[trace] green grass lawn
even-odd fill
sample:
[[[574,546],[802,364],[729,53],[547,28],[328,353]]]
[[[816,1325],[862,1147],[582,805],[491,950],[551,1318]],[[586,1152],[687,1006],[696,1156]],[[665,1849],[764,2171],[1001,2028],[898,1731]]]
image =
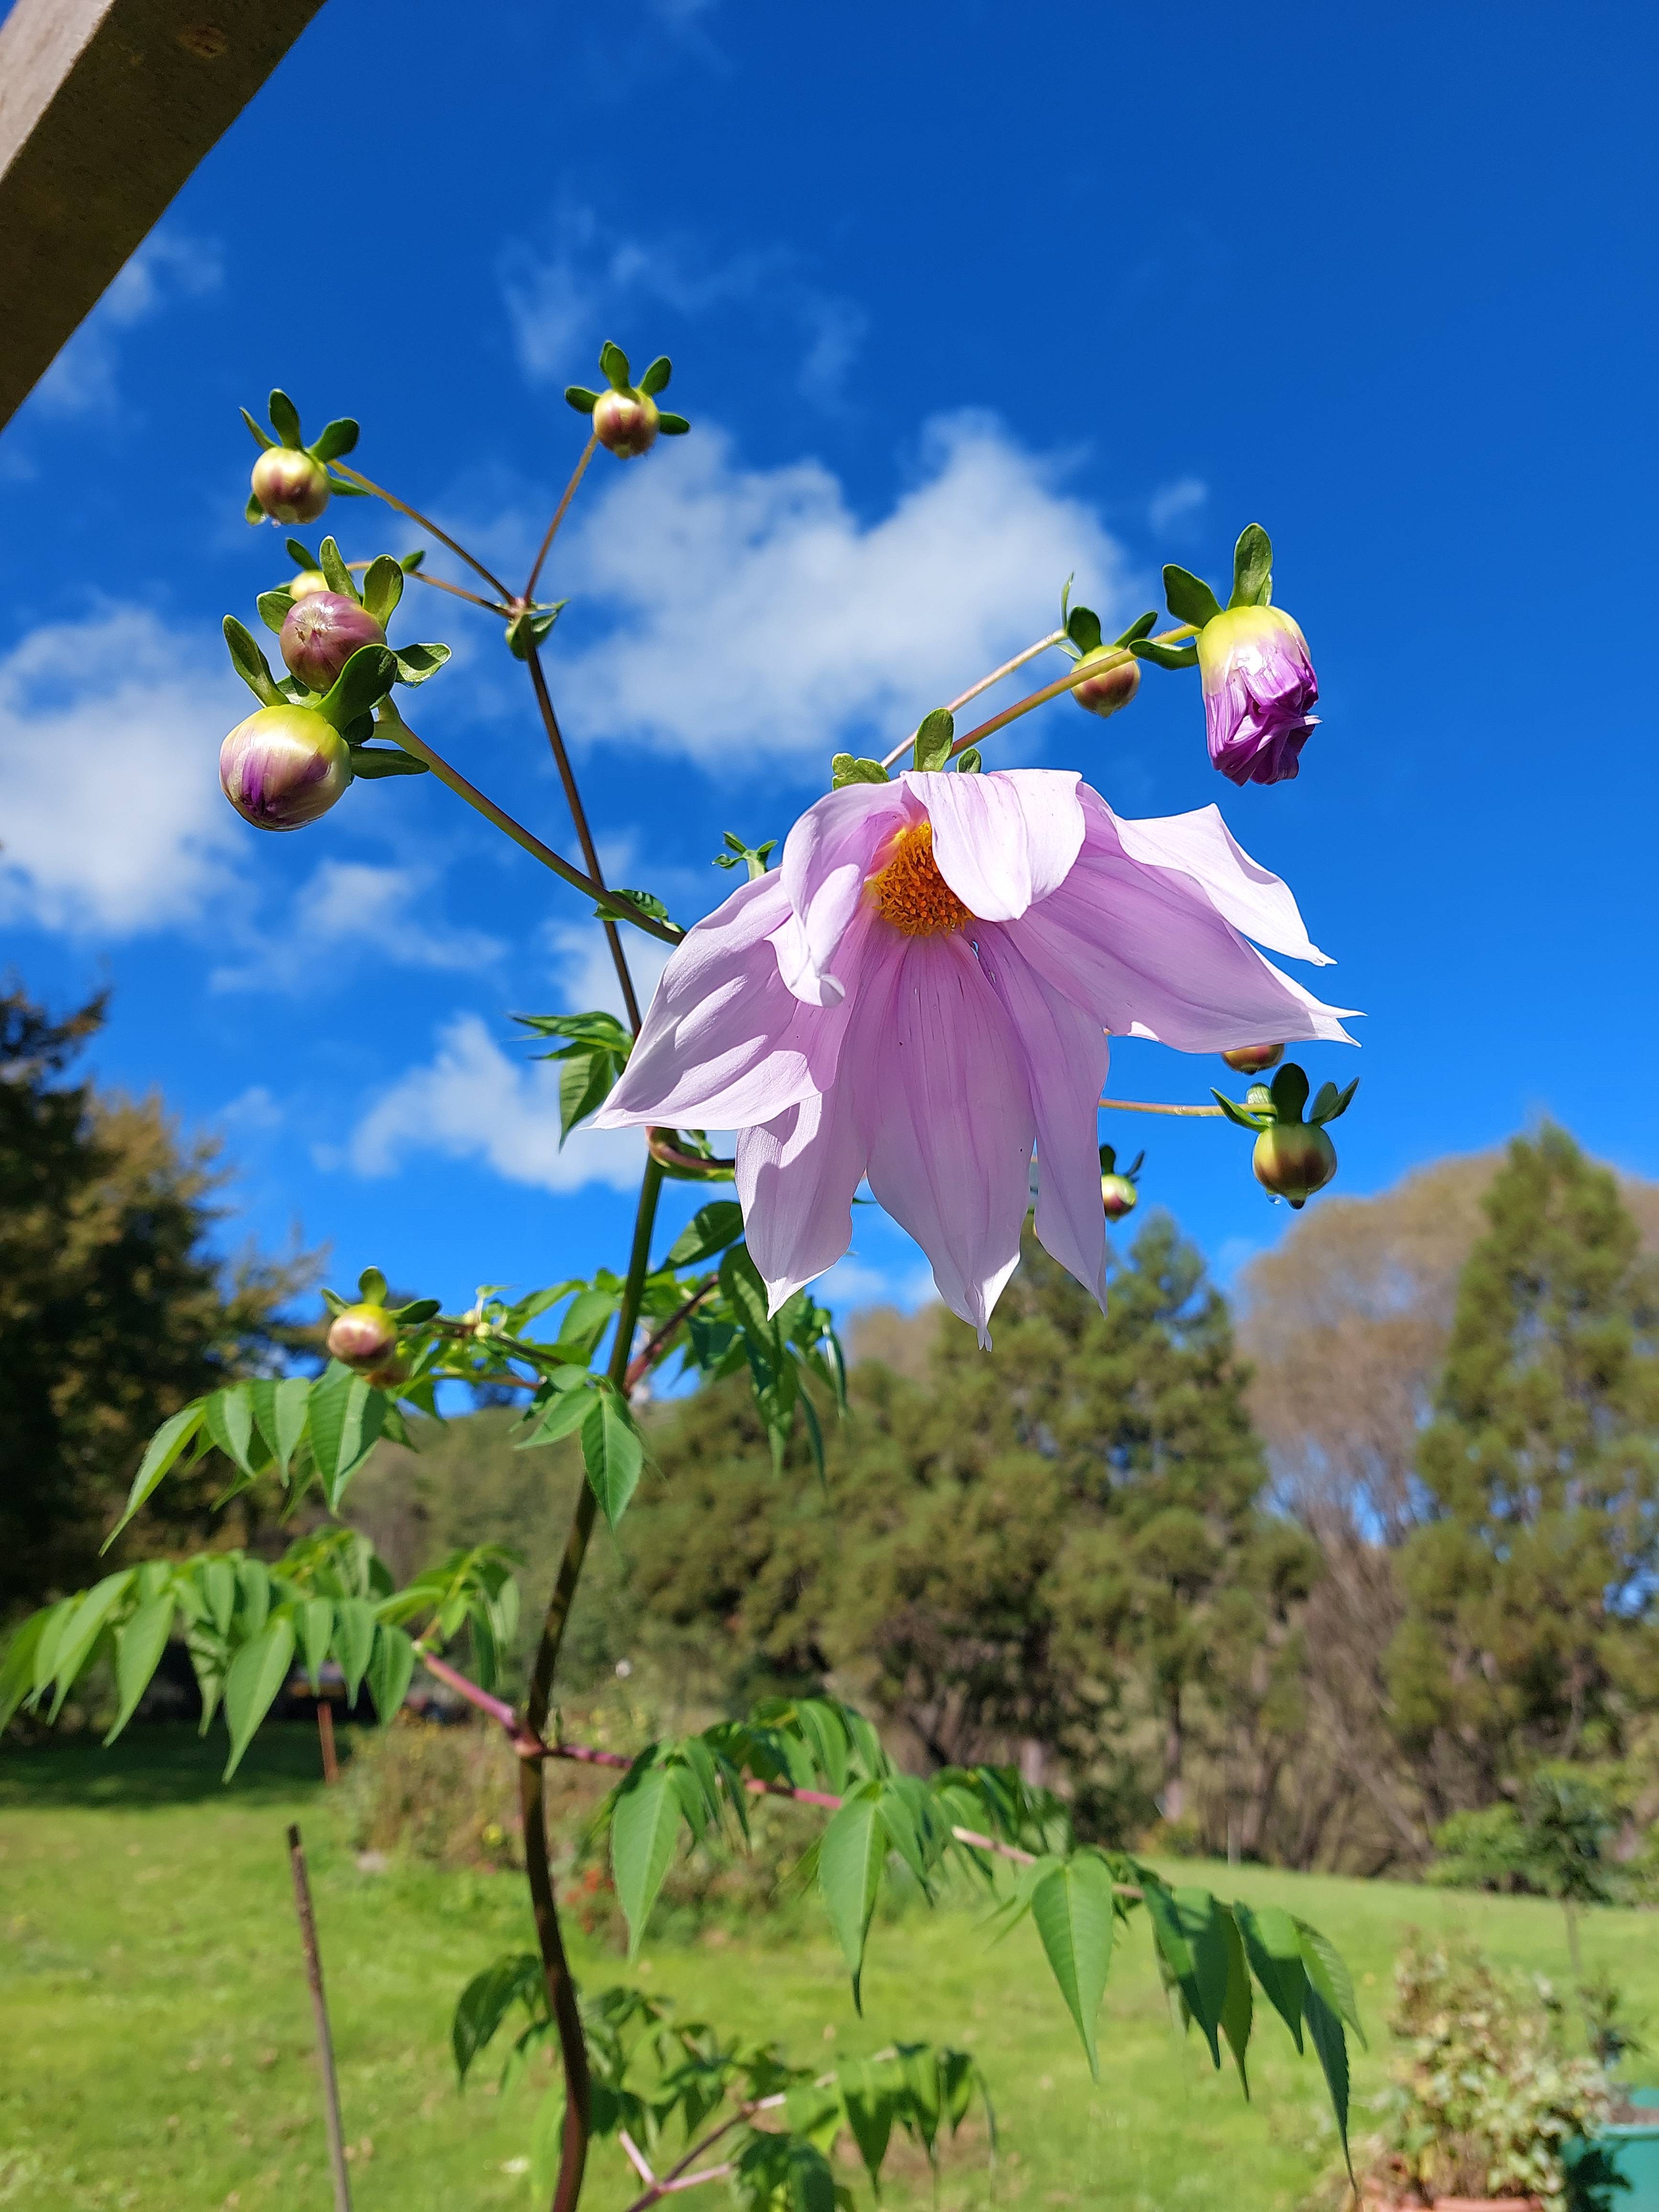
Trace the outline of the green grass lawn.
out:
[[[435,2212],[527,2203],[520,2158],[539,2082],[495,2096],[490,2075],[458,2094],[447,2046],[449,2014],[461,1984],[497,1950],[532,1944],[520,1877],[359,1871],[337,1806],[318,1785],[310,1729],[267,1729],[229,1790],[216,1781],[223,1749],[171,1729],[137,1732],[110,1753],[78,1743],[0,1756],[0,2203],[14,2212],[227,2207],[325,2212],[330,2202],[308,2012],[291,1901],[284,1824],[304,1825],[325,1956],[358,2212]],[[1331,2150],[1316,2067],[1297,2059],[1276,2018],[1258,2025],[1250,2106],[1231,2073],[1216,2076],[1198,2039],[1175,2039],[1140,1924],[1120,1945],[1101,2026],[1102,2082],[1095,2087],[1028,1923],[996,1945],[970,1911],[915,1911],[875,1931],[860,2021],[837,1952],[814,1932],[648,1947],[639,1976],[726,2028],[781,2039],[802,2059],[871,2052],[896,2036],[969,2045],[992,2080],[1004,2137],[994,2175],[977,2124],[948,2154],[942,2207],[1095,2205],[1127,2212],[1222,2205],[1249,2212],[1296,2206]],[[1560,1914],[1543,1903],[1215,1866],[1178,1873],[1254,1902],[1283,1902],[1330,1933],[1352,1966],[1373,2048],[1357,2056],[1356,2118],[1377,2081],[1390,1961],[1407,1928],[1466,1928],[1501,1960],[1566,1978]],[[1586,1965],[1610,1969],[1637,2010],[1659,2016],[1659,1916],[1606,1911],[1586,1920]],[[611,2212],[633,2193],[614,2148],[597,2146],[590,2203]],[[577,1968],[591,1988],[628,1975],[616,1955],[578,1943]],[[889,2203],[926,2202],[926,2169],[914,2158],[895,2171]]]

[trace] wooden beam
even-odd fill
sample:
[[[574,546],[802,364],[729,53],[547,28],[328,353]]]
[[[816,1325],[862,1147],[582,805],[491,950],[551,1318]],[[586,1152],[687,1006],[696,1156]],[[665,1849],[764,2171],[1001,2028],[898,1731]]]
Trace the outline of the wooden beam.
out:
[[[9,419],[164,211],[199,161],[235,119],[320,7],[323,0],[16,0],[0,29],[0,427]]]

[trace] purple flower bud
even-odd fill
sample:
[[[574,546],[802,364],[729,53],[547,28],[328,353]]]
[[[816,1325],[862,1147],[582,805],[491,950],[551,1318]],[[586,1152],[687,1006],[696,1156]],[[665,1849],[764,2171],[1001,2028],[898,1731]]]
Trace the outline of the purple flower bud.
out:
[[[384,645],[385,635],[382,626],[364,607],[340,594],[326,590],[308,594],[290,608],[283,623],[278,642],[283,658],[291,673],[317,693],[327,693],[353,653],[366,645]]]
[[[1208,746],[1213,765],[1237,784],[1275,782],[1297,776],[1300,750],[1318,719],[1307,711],[1318,701],[1318,688],[1304,637],[1293,618],[1272,606],[1242,606],[1224,611],[1204,626],[1196,641],[1206,710]]]
[[[1139,690],[1140,678],[1139,663],[1133,659],[1121,661],[1074,686],[1072,695],[1079,705],[1103,719],[1129,704]],[[1082,655],[1079,665],[1085,665],[1117,650],[1114,647],[1101,647]]]
[[[1220,1055],[1229,1067],[1238,1073],[1255,1074],[1263,1073],[1275,1066],[1282,1058],[1284,1045],[1280,1042],[1259,1044],[1237,1048],[1224,1051]]]
[[[1258,1181],[1271,1194],[1283,1198],[1295,1210],[1300,1210],[1308,1198],[1334,1177],[1338,1164],[1334,1145],[1322,1127],[1297,1121],[1277,1123],[1263,1130],[1256,1139],[1253,1154],[1253,1170]]]
[[[364,1303],[343,1309],[334,1318],[326,1338],[327,1351],[333,1358],[360,1370],[381,1370],[397,1346],[397,1328],[386,1308],[374,1304]]]
[[[1103,1209],[1108,1218],[1115,1222],[1121,1219],[1133,1209],[1138,1201],[1138,1191],[1135,1184],[1127,1176],[1115,1173],[1102,1176],[1101,1188]]]
[[[306,452],[278,446],[262,452],[252,472],[252,490],[268,518],[283,524],[310,523],[320,516],[329,502],[331,489],[326,469]]]
[[[239,813],[252,825],[269,830],[292,830],[314,821],[335,804],[354,776],[346,740],[316,711],[295,705],[260,708],[240,723],[222,741],[220,760],[221,787]]]
[[[633,458],[644,454],[655,441],[659,433],[659,410],[653,398],[644,393],[609,389],[600,394],[593,408],[592,419],[594,435],[604,447],[619,458]]]

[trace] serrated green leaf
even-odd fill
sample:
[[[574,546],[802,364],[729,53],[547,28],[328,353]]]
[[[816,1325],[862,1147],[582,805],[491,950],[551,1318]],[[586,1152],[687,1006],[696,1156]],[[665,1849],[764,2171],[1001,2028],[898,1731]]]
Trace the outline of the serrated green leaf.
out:
[[[325,465],[354,449],[359,441],[360,426],[353,418],[337,418],[325,424],[322,432],[309,449],[313,458]]]
[[[954,738],[954,718],[946,708],[940,708],[930,711],[923,719],[917,731],[914,744],[915,766],[918,771],[936,772],[947,766]]]
[[[1030,1909],[1049,1964],[1079,2031],[1094,2080],[1100,2080],[1096,2022],[1108,1974],[1115,1926],[1112,1878],[1104,1861],[1086,1851],[1053,1868],[1036,1882],[1030,1893]]]
[[[105,1551],[151,1495],[199,1431],[202,1424],[204,1400],[198,1400],[184,1407],[164,1422],[147,1446],[120,1518],[101,1547]]]
[[[175,1613],[175,1601],[170,1591],[140,1606],[116,1632],[115,1638],[115,1671],[118,1711],[103,1741],[108,1747],[127,1725],[154,1676],[167,1645]]]
[[[0,1733],[3,1730],[22,1702],[34,1692],[34,1657],[45,1627],[54,1608],[41,1608],[20,1624],[7,1646],[3,1663],[0,1663]]]
[[[1253,2023],[1253,2002],[1249,1972],[1240,1929],[1228,1909],[1223,1905],[1218,1908],[1220,1925],[1227,1953],[1227,1977],[1220,2018],[1221,2030],[1234,2057],[1246,2100],[1250,2096],[1247,2069],[1247,2050]]]
[[[224,617],[222,627],[235,671],[264,706],[284,704],[263,652],[245,625],[232,616]]]
[[[283,445],[296,450],[303,450],[299,415],[292,400],[286,392],[278,388],[270,392],[269,402],[269,417],[278,439]]]
[[[1166,564],[1163,572],[1167,606],[1178,622],[1201,629],[1223,611],[1212,590],[1205,581],[1177,564]]]
[[[486,1967],[466,1985],[458,2001],[452,2027],[452,2044],[459,2083],[464,2085],[468,2071],[480,2051],[489,2044],[514,2002],[534,2002],[543,1986],[541,1961],[534,1954],[525,1953],[504,1956]]]
[[[1304,2014],[1309,2033],[1325,2077],[1351,2179],[1352,2170],[1348,2134],[1350,2083],[1348,2061],[1342,2021],[1310,1980],[1304,1994]]]
[[[615,1389],[602,1388],[581,1425],[580,1439],[587,1479],[613,1532],[617,1528],[636,1489],[643,1462],[643,1444],[624,1401]]]
[[[48,1722],[56,1722],[72,1685],[88,1660],[111,1612],[133,1581],[135,1570],[129,1568],[106,1577],[81,1596],[58,1628],[52,1652],[52,1674],[57,1692],[48,1713]],[[40,1655],[37,1651],[37,1672]]]
[[[867,1935],[873,1912],[890,1840],[879,1811],[880,1784],[862,1784],[831,1817],[820,1838],[817,1870],[819,1887],[851,1974],[855,2008],[861,2014],[861,1974]]]
[[[223,1778],[228,1781],[234,1771],[258,1727],[285,1682],[294,1652],[295,1638],[292,1620],[286,1612],[277,1612],[238,1653],[226,1674],[223,1699],[231,1747]]]
[[[220,1637],[228,1636],[235,1609],[237,1586],[234,1561],[219,1554],[203,1561],[200,1570],[201,1583],[210,1620]]]
[[[274,1587],[270,1571],[263,1560],[244,1557],[236,1563],[234,1571],[237,1586],[237,1608],[240,1614],[242,1634],[252,1637],[263,1629],[271,1608]]]
[[[881,2168],[888,2148],[897,2105],[896,2086],[888,2064],[860,2060],[844,2064],[837,2071],[837,2084],[848,2126],[875,2192],[879,2196]]]
[[[288,1482],[293,1455],[305,1431],[310,1385],[305,1378],[295,1376],[279,1380],[260,1379],[249,1386],[254,1419],[284,1486]]]
[[[590,1380],[586,1386],[559,1393],[549,1400],[535,1431],[515,1448],[524,1449],[556,1443],[582,1427],[593,1407],[596,1382]]]
[[[1298,1932],[1292,1917],[1280,1907],[1252,1908],[1237,1901],[1231,1908],[1252,1968],[1259,1983],[1291,2033],[1299,2054],[1304,2049],[1302,2027],[1305,1980]]]
[[[320,1670],[326,1658],[334,1632],[335,1611],[333,1601],[325,1597],[315,1597],[305,1601],[298,1610],[300,1646],[307,1677],[314,1694],[319,1690]]]
[[[832,789],[839,789],[850,783],[867,783],[885,784],[890,781],[889,772],[880,763],[870,758],[855,757],[846,752],[839,752],[832,757],[831,767]]]
[[[1303,1962],[1310,1984],[1326,2004],[1364,2039],[1351,1972],[1328,1937],[1298,1917],[1295,1922]]]
[[[362,1376],[335,1362],[311,1385],[307,1427],[313,1455],[330,1509],[336,1510],[346,1484],[379,1436],[384,1419],[386,1399]]]
[[[216,1446],[250,1479],[256,1471],[249,1454],[254,1427],[253,1409],[250,1389],[246,1383],[226,1387],[211,1394],[204,1404],[204,1427]]]
[[[1271,592],[1273,548],[1267,532],[1258,524],[1248,524],[1236,543],[1234,559],[1234,578],[1230,605],[1234,607],[1267,605]]]
[[[561,1146],[575,1127],[601,1106],[616,1084],[620,1067],[614,1054],[600,1047],[572,1047],[559,1057],[561,1061],[559,1084]]]
[[[666,1765],[656,1763],[656,1747],[641,1754],[619,1786],[611,1808],[611,1852],[615,1888],[629,1926],[630,1959],[637,1956],[650,1913],[668,1870],[683,1814],[672,1775]]]
[[[372,1656],[377,1625],[373,1609],[364,1599],[349,1598],[337,1603],[332,1650],[342,1670],[348,1703],[355,1703]]]
[[[722,1260],[719,1272],[719,1288],[747,1336],[768,1340],[774,1332],[768,1311],[769,1298],[765,1285],[744,1244],[730,1248]]]
[[[317,704],[316,709],[334,728],[343,732],[354,720],[368,714],[386,696],[397,673],[396,657],[386,646],[364,645],[350,656],[331,690]]]
[[[1210,1892],[1191,1887],[1171,1891],[1159,1884],[1146,1885],[1146,1900],[1158,1947],[1179,1986],[1189,2013],[1207,2040],[1215,2066],[1220,2066],[1218,2033],[1229,1986],[1230,1952],[1222,1924],[1222,1908]]]
[[[733,1200],[714,1201],[699,1210],[670,1249],[664,1263],[666,1267],[678,1270],[691,1267],[729,1247],[743,1232],[742,1208]]]
[[[412,1640],[403,1628],[382,1621],[376,1624],[373,1650],[368,1671],[368,1681],[380,1724],[387,1724],[400,1709],[413,1675],[415,1656]]]

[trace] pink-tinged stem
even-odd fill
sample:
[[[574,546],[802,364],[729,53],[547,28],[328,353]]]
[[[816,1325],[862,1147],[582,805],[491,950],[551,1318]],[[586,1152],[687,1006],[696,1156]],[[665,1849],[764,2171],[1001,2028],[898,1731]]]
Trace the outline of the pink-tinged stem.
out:
[[[537,556],[523,594],[526,602],[532,599],[542,568],[556,534],[598,446],[597,434],[591,434],[553,516]]]
[[[1209,1117],[1224,1118],[1222,1108],[1212,1105],[1152,1103],[1102,1097],[1097,1103],[1103,1109],[1193,1118]]]
[[[953,757],[1044,703],[1075,689],[1078,685],[1137,657],[1126,647],[1085,663],[1080,662],[1065,676],[1027,696],[955,740],[951,750]],[[1180,643],[1197,634],[1194,625],[1187,624],[1160,634],[1153,642],[1170,644]]]
[[[618,2130],[618,2142],[625,2154],[647,2186],[653,2188],[659,2185],[657,2177],[626,2130]]]
[[[732,2161],[665,2182],[660,2185],[660,2193],[664,2195],[695,2186],[700,2184],[728,2178],[735,2169]]]
[[[973,699],[1044,651],[1061,643],[1067,634],[1062,629],[1054,632],[1025,649],[969,688],[963,694],[948,703],[946,710],[953,714]],[[913,732],[883,759],[881,766],[890,769],[914,743],[916,732]]]
[[[340,461],[332,465],[337,473],[406,516],[447,546],[494,588],[501,600],[511,599],[510,589],[487,568],[428,518],[357,471]]]

